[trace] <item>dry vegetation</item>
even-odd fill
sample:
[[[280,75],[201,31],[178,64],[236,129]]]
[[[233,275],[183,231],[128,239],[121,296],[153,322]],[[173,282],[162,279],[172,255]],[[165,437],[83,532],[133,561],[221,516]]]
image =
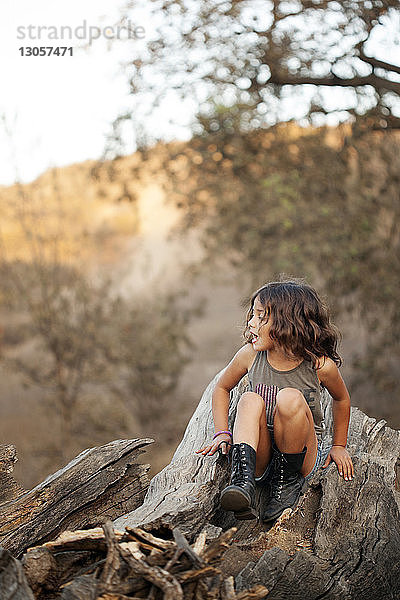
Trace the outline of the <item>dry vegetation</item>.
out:
[[[116,437],[131,437],[150,427],[164,444],[168,430],[163,435],[156,410],[165,409],[164,424],[169,418],[165,404],[176,386],[179,373],[186,363],[188,350],[185,330],[189,312],[181,304],[177,287],[171,291],[159,283],[150,289],[144,285],[147,256],[141,254],[139,225],[145,222],[147,206],[139,207],[127,182],[134,187],[131,169],[138,157],[128,157],[123,165],[106,164],[99,171],[93,162],[48,172],[31,184],[2,189],[1,263],[2,283],[1,329],[2,333],[2,374],[1,441],[18,443],[25,466],[19,475],[28,488],[86,446],[105,442]],[[144,186],[135,184],[135,193],[140,194]]]

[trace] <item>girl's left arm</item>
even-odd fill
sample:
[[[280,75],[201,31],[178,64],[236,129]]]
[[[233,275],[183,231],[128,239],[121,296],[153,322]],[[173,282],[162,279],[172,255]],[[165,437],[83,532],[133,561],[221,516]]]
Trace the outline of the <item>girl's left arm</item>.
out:
[[[326,468],[332,460],[336,463],[339,473],[346,481],[352,479],[354,474],[354,467],[350,456],[346,448],[348,428],[350,417],[350,398],[349,393],[336,364],[329,358],[325,357],[321,362],[321,366],[317,367],[318,376],[321,382],[327,389],[333,399],[333,405],[332,409],[333,413],[334,430],[332,447],[323,467]]]

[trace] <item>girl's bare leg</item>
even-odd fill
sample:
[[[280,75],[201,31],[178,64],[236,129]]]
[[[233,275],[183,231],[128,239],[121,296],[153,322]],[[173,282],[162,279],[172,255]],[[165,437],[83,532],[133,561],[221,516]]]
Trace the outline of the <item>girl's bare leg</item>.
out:
[[[246,443],[256,450],[256,467],[255,476],[261,476],[264,472],[271,458],[272,451],[271,446],[271,438],[267,427],[265,405],[263,398],[254,392],[245,392],[241,397],[238,403],[236,416],[233,433],[233,444]]]
[[[315,463],[317,452],[317,441],[312,413],[304,397],[299,390],[292,388],[284,388],[279,391],[277,395],[277,402],[274,414],[274,435],[275,443],[281,452],[286,453],[300,453],[306,445],[307,451],[302,467],[301,472],[305,477],[311,471]]]

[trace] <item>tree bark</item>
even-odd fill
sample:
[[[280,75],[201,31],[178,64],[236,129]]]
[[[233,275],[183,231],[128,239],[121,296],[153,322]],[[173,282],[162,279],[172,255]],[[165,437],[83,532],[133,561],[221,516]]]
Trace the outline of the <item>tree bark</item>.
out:
[[[200,449],[212,437],[213,427],[211,408],[211,398],[218,374],[206,389],[199,404],[188,425],[182,440],[168,465],[152,479],[143,504],[137,509],[115,520],[115,527],[122,530],[127,526],[135,527],[140,525],[143,529],[162,532],[164,528],[177,527],[191,540],[212,518],[217,508],[219,491],[227,479],[227,459],[215,455],[211,457],[204,457],[195,454],[195,450]],[[230,409],[229,422],[233,423],[239,389],[243,388],[243,383],[235,389]]]
[[[48,477],[45,481],[29,491],[22,493],[11,476],[12,465],[16,458],[15,448],[9,446],[0,448],[0,465],[3,464],[4,470],[1,474],[0,481],[4,487],[0,488],[0,545],[16,556],[21,555],[26,548],[45,541],[68,529],[96,526],[106,519],[113,519],[141,504],[148,485],[147,472],[150,466],[135,464],[136,459],[153,440],[148,439],[118,440],[102,446],[86,450],[57,472]]]

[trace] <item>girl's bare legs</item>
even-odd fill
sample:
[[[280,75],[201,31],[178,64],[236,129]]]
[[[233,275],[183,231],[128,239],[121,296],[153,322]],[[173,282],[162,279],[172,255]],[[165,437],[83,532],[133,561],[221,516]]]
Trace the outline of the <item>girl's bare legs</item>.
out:
[[[255,476],[261,476],[264,472],[271,458],[272,453],[271,444],[271,438],[267,427],[265,405],[263,398],[254,392],[245,392],[241,397],[238,403],[236,416],[233,433],[233,444],[246,443],[256,450],[256,465]]]
[[[232,462],[232,469],[230,483],[221,493],[221,508],[235,512],[236,518],[241,520],[257,518],[256,501],[255,476],[262,476],[271,457],[271,441],[266,424],[264,401],[258,394],[251,392],[246,392],[241,397],[238,403],[233,435]]]
[[[284,388],[279,391],[277,395],[277,402],[274,414],[274,435],[275,443],[281,452],[286,453],[297,453],[302,451],[305,445],[307,447],[307,451],[301,471],[303,476],[307,475],[312,469],[315,463],[317,452],[317,441],[312,413],[304,397],[299,390],[292,388]]]

